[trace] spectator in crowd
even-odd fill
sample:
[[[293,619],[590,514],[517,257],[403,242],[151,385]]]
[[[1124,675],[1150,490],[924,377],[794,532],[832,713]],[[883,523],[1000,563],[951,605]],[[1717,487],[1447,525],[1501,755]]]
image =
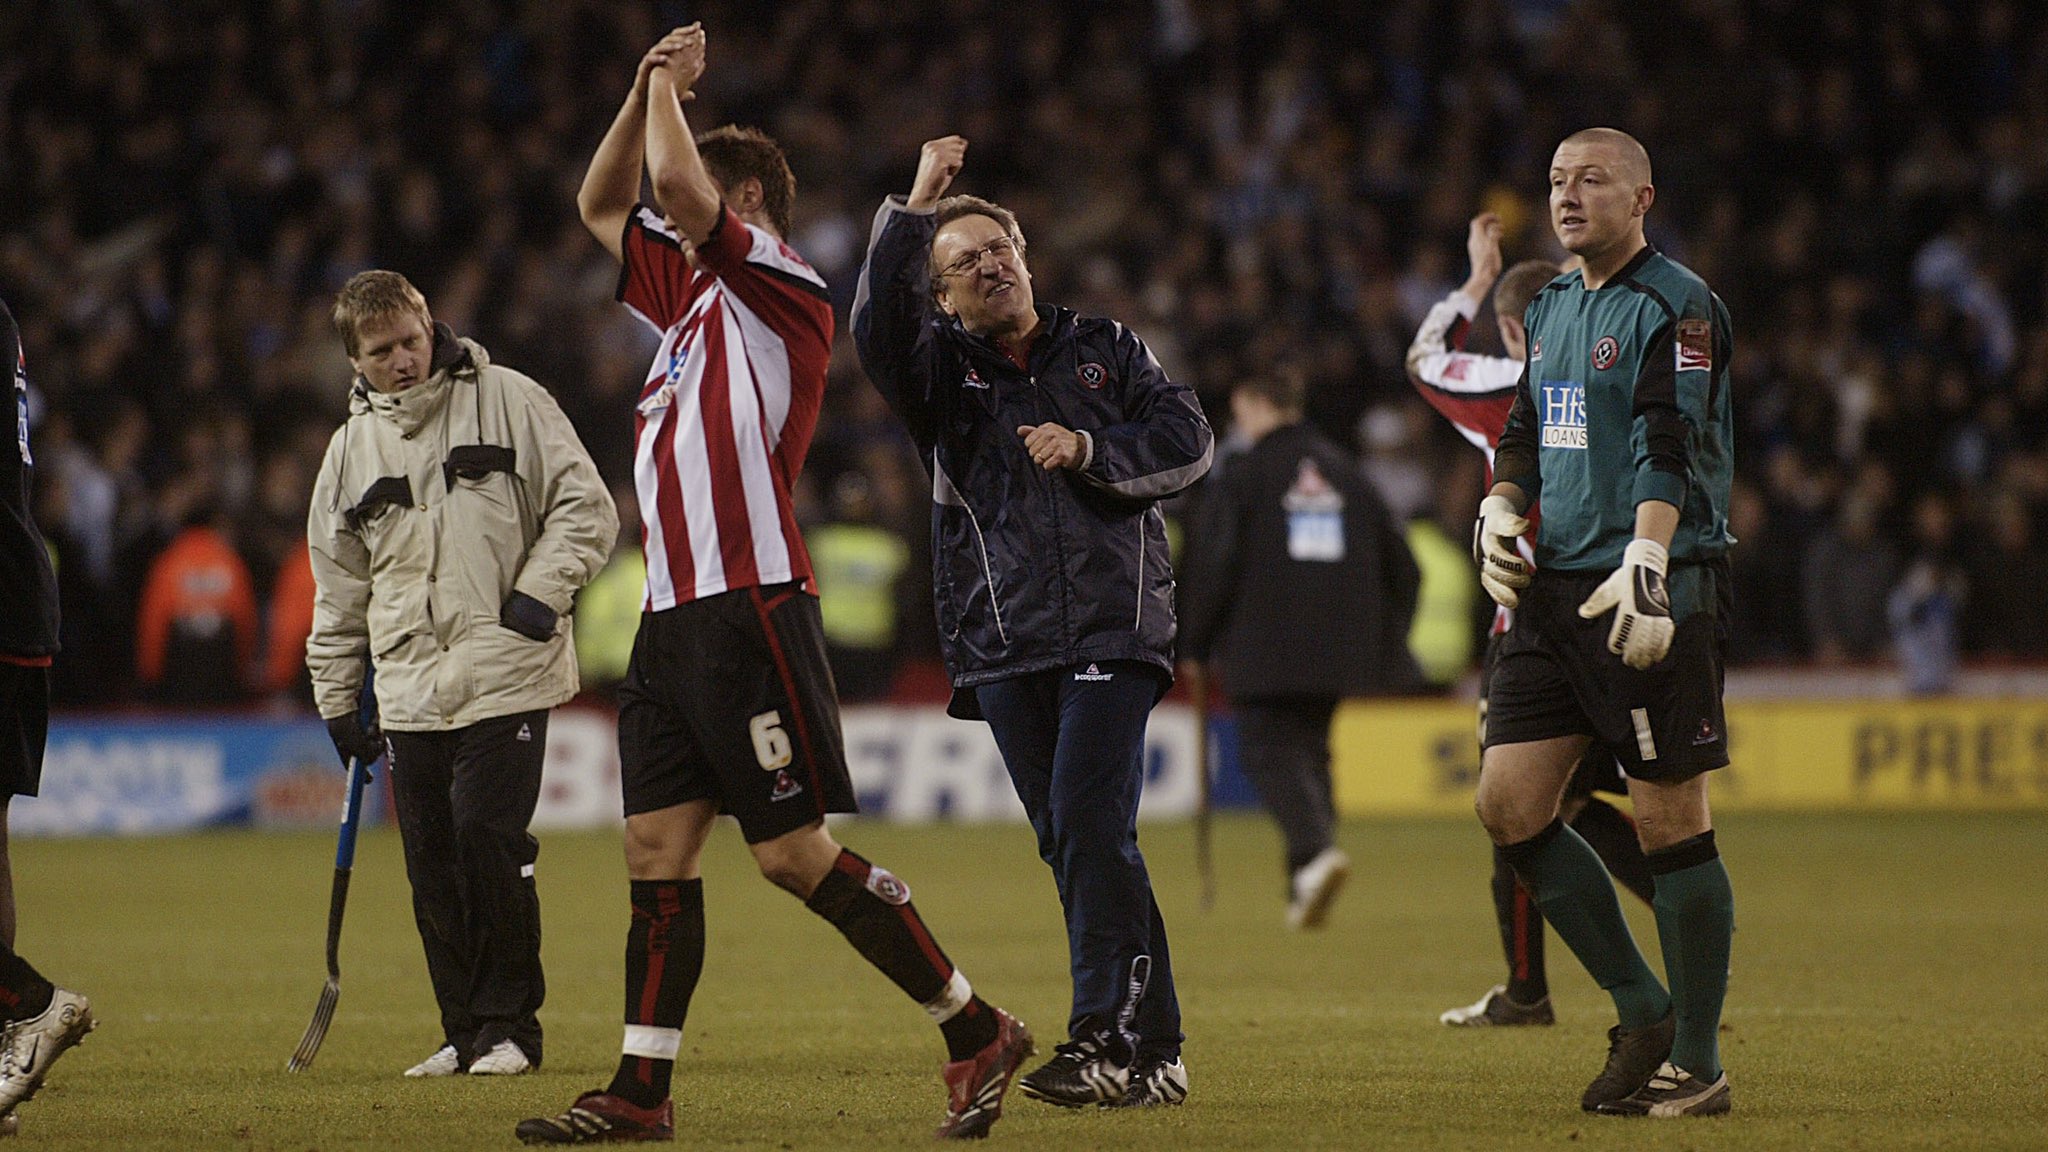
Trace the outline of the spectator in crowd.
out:
[[[136,632],[138,678],[152,700],[165,704],[215,706],[237,703],[247,698],[252,681],[260,618],[253,583],[247,567],[204,497],[185,527],[153,561],[143,589]]]
[[[2020,495],[2007,489],[1994,497],[1988,512],[1988,530],[1978,534],[1967,552],[1967,578],[1970,594],[1963,616],[1963,643],[1970,654],[2009,659],[2038,658],[2048,651],[2048,614],[2039,609],[2048,599],[2048,551],[2039,544],[2039,530]]]
[[[901,534],[877,524],[871,485],[863,474],[850,470],[835,480],[832,490],[833,519],[808,534],[819,586],[828,657],[843,701],[854,702],[884,699],[892,688],[897,662],[897,587],[909,563],[909,548]]]
[[[1898,550],[1879,530],[1883,511],[1879,496],[1865,491],[1851,491],[1841,505],[1833,529],[1812,542],[1803,564],[1803,600],[1815,658],[1826,664],[1871,660],[1884,654],[1891,640],[1885,605],[1899,571]]]
[[[1912,552],[1904,572],[1887,598],[1887,618],[1909,692],[1919,696],[1943,693],[1953,687],[1960,654],[1963,614],[1970,595],[1967,578],[1957,558],[1953,510],[1942,494],[1930,492],[1917,497],[1912,508]]]

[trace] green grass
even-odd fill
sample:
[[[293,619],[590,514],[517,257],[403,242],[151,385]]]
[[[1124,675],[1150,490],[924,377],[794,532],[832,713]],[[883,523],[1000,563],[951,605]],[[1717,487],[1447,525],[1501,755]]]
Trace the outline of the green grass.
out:
[[[1186,1107],[1135,1114],[1066,1112],[1014,1097],[994,1140],[1013,1148],[1765,1149],[1846,1148],[2039,1148],[2048,1142],[2048,904],[2038,890],[2048,850],[2048,815],[1737,816],[1720,829],[1738,895],[1738,930],[1724,1044],[1737,1111],[1722,1121],[1620,1122],[1580,1114],[1576,1096],[1601,1062],[1611,1009],[1559,944],[1550,946],[1556,1028],[1465,1033],[1436,1024],[1438,1010],[1471,1000],[1498,977],[1483,835],[1468,821],[1350,822],[1341,837],[1359,866],[1327,932],[1300,937],[1282,931],[1277,837],[1256,817],[1220,819],[1216,839],[1221,898],[1207,915],[1196,908],[1190,829],[1147,826],[1143,837],[1174,942],[1194,1092]],[[512,1148],[511,1125],[607,1080],[618,1044],[626,897],[615,835],[548,835],[540,861],[549,989],[545,1071],[515,1080],[403,1081],[397,1073],[439,1043],[394,833],[364,837],[345,933],[341,1008],[314,1070],[283,1070],[320,990],[332,837],[237,832],[157,840],[23,841],[14,844],[23,950],[50,975],[91,995],[104,1024],[23,1111],[23,1148]],[[680,1139],[692,1146],[779,1149],[923,1147],[942,1106],[939,1041],[920,1013],[801,906],[757,877],[733,827],[723,826],[706,860],[710,948],[676,1080]],[[1067,1006],[1064,944],[1051,884],[1023,826],[902,828],[852,824],[841,837],[910,881],[929,923],[978,988],[1056,1040]],[[1653,922],[1629,900],[1636,935],[1654,950]]]

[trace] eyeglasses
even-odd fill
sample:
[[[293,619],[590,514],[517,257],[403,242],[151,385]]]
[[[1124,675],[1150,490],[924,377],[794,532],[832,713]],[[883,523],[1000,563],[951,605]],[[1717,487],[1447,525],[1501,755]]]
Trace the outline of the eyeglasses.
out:
[[[991,256],[1001,263],[1012,255],[1021,251],[1021,242],[1008,235],[1002,235],[981,246],[969,250],[941,269],[939,274],[943,279],[970,274],[978,268],[984,256]]]

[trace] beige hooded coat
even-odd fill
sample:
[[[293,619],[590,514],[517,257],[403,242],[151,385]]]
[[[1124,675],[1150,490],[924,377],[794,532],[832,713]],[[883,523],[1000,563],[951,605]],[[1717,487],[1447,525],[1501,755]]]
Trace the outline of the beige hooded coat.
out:
[[[576,592],[602,568],[617,538],[617,512],[595,466],[565,415],[545,389],[521,373],[491,365],[482,346],[439,330],[433,373],[426,382],[401,393],[377,393],[358,383],[351,397],[349,420],[333,435],[318,475],[308,519],[308,540],[317,593],[307,657],[319,713],[329,718],[354,712],[369,659],[383,728],[398,731],[450,730],[504,715],[556,706],[573,696],[579,686],[569,611]],[[500,609],[514,590],[536,598],[560,615],[553,638],[537,642],[500,624]]]

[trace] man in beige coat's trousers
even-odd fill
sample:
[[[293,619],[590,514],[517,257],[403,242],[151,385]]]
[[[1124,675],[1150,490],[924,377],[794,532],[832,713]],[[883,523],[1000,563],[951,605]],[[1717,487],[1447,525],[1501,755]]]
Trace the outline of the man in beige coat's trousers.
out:
[[[443,1044],[405,1075],[516,1074],[541,1064],[542,1034],[536,1015],[544,994],[534,865],[539,844],[526,832],[538,799],[549,711],[579,687],[569,612],[575,593],[601,569],[617,533],[617,512],[590,457],[552,396],[531,378],[492,363],[483,347],[434,322],[422,295],[397,272],[369,271],[352,278],[337,298],[333,321],[354,369],[348,420],[331,439],[308,511],[308,540],[317,593],[308,657],[317,704],[344,763],[386,755],[419,929],[441,1018]],[[372,667],[381,729],[357,719],[357,698]]]

